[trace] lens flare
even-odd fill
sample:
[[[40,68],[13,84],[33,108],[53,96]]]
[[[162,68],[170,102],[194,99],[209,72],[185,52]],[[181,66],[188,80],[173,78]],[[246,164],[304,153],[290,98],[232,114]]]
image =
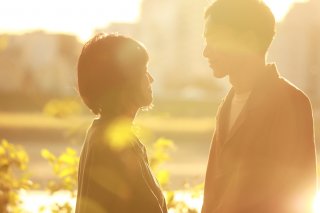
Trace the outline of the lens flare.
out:
[[[315,197],[313,204],[313,213],[320,213],[320,194],[319,191]]]
[[[304,3],[308,1],[309,0],[280,0],[282,1],[276,0],[263,0],[270,8],[272,11],[277,21],[277,22],[281,22],[285,17],[290,10],[294,3]]]
[[[132,125],[130,120],[126,119],[118,119],[108,126],[105,131],[105,142],[115,151],[120,151],[125,148],[134,140],[134,136],[132,132]]]

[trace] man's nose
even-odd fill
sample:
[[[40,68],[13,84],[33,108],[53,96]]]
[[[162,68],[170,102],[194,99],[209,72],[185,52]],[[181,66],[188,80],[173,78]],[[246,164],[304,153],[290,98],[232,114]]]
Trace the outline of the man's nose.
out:
[[[150,73],[148,73],[148,78],[150,83],[153,83],[154,81],[154,79]]]
[[[209,51],[207,44],[203,50],[203,55],[204,57],[208,57]]]

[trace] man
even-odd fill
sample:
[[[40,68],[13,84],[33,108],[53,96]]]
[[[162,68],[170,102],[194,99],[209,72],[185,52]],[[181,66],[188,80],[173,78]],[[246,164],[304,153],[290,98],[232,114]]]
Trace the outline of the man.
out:
[[[206,176],[202,213],[311,213],[313,199],[316,193],[316,163],[312,112],[310,102],[304,93],[278,74],[275,65],[268,65],[265,61],[267,51],[275,33],[275,19],[269,8],[260,0],[216,0],[207,10],[205,14],[206,21],[204,34],[206,41],[206,46],[203,54],[208,60],[215,77],[220,78],[228,76],[232,87],[219,109],[216,120],[217,123],[210,152]]]

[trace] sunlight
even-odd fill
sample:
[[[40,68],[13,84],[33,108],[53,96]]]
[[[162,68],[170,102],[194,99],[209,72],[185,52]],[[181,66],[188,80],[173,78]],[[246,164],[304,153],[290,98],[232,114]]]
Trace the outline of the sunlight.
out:
[[[140,8],[140,0],[119,0],[115,1],[111,0],[94,0],[88,1],[70,0],[66,1],[62,0],[51,1],[31,0],[28,1],[12,0],[1,4],[0,21],[0,32],[15,33],[22,33],[33,30],[39,30],[39,29],[50,32],[69,33],[75,34],[82,40],[87,40],[97,28],[104,28],[111,22],[135,22],[139,18]]]
[[[120,119],[115,121],[108,126],[105,131],[105,142],[115,151],[120,151],[130,145],[131,141],[135,140],[134,136],[132,133],[132,125],[130,120],[128,119]]]
[[[313,207],[313,213],[320,213],[320,193],[318,192],[314,200]]]
[[[309,1],[307,0],[280,0],[282,1],[276,0],[263,0],[270,8],[274,14],[275,18],[276,18],[277,22],[281,22],[289,11],[294,3],[305,2]]]
[[[179,202],[180,201],[181,201],[187,204],[188,207],[197,211],[198,212],[202,211],[201,210],[202,205],[203,201],[203,196],[195,197],[192,194],[192,193],[184,191],[176,191],[175,194],[175,201]],[[177,213],[172,209],[171,210],[170,208],[169,213]]]
[[[21,201],[22,199],[21,208],[27,213],[41,212],[44,213],[51,213],[54,207],[57,203],[61,205],[68,203],[73,208],[75,208],[76,202],[75,198],[71,198],[67,191],[56,192],[54,195],[50,195],[48,192],[40,191],[28,191],[20,190]],[[175,202],[183,202],[190,208],[196,210],[199,212],[201,211],[203,196],[195,197],[190,192],[182,191],[174,191],[175,197]],[[171,208],[168,212],[171,213],[176,213],[175,209]],[[33,202],[36,200],[38,202]]]
[[[32,0],[26,1],[12,0],[1,3],[0,16],[0,33],[14,33],[19,34],[34,30],[42,30],[51,33],[61,33],[76,34],[81,41],[88,40],[97,28],[105,28],[110,22],[135,22],[139,19],[140,11],[140,4],[142,0],[104,0],[89,0],[70,0],[66,1],[62,0],[50,1]],[[263,0],[269,5],[275,16],[278,22],[282,20],[290,9],[293,3],[300,2],[306,2],[309,0]]]
[[[20,191],[21,201],[22,199],[21,208],[27,213],[33,213],[37,212],[48,213],[52,213],[52,209],[55,205],[57,203],[61,205],[65,204],[66,203],[70,204],[74,209],[76,201],[76,200],[70,197],[71,196],[67,193],[69,192],[60,191],[62,192],[57,192],[53,195],[52,196],[49,192],[39,191],[26,191],[22,190]]]

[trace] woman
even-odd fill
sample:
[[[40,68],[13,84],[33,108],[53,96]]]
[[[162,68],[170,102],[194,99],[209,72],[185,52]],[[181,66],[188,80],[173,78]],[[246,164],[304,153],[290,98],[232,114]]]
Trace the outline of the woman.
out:
[[[131,131],[131,125],[139,108],[151,106],[152,96],[151,84],[153,80],[147,69],[148,55],[144,47],[136,41],[125,36],[110,34],[112,35],[99,34],[87,42],[83,48],[78,63],[78,84],[80,94],[84,102],[92,112],[98,116],[93,122],[87,133],[86,139],[81,153],[78,177],[78,192],[76,208],[76,213],[167,213],[165,201],[159,186],[152,174],[149,167],[145,148]]]

